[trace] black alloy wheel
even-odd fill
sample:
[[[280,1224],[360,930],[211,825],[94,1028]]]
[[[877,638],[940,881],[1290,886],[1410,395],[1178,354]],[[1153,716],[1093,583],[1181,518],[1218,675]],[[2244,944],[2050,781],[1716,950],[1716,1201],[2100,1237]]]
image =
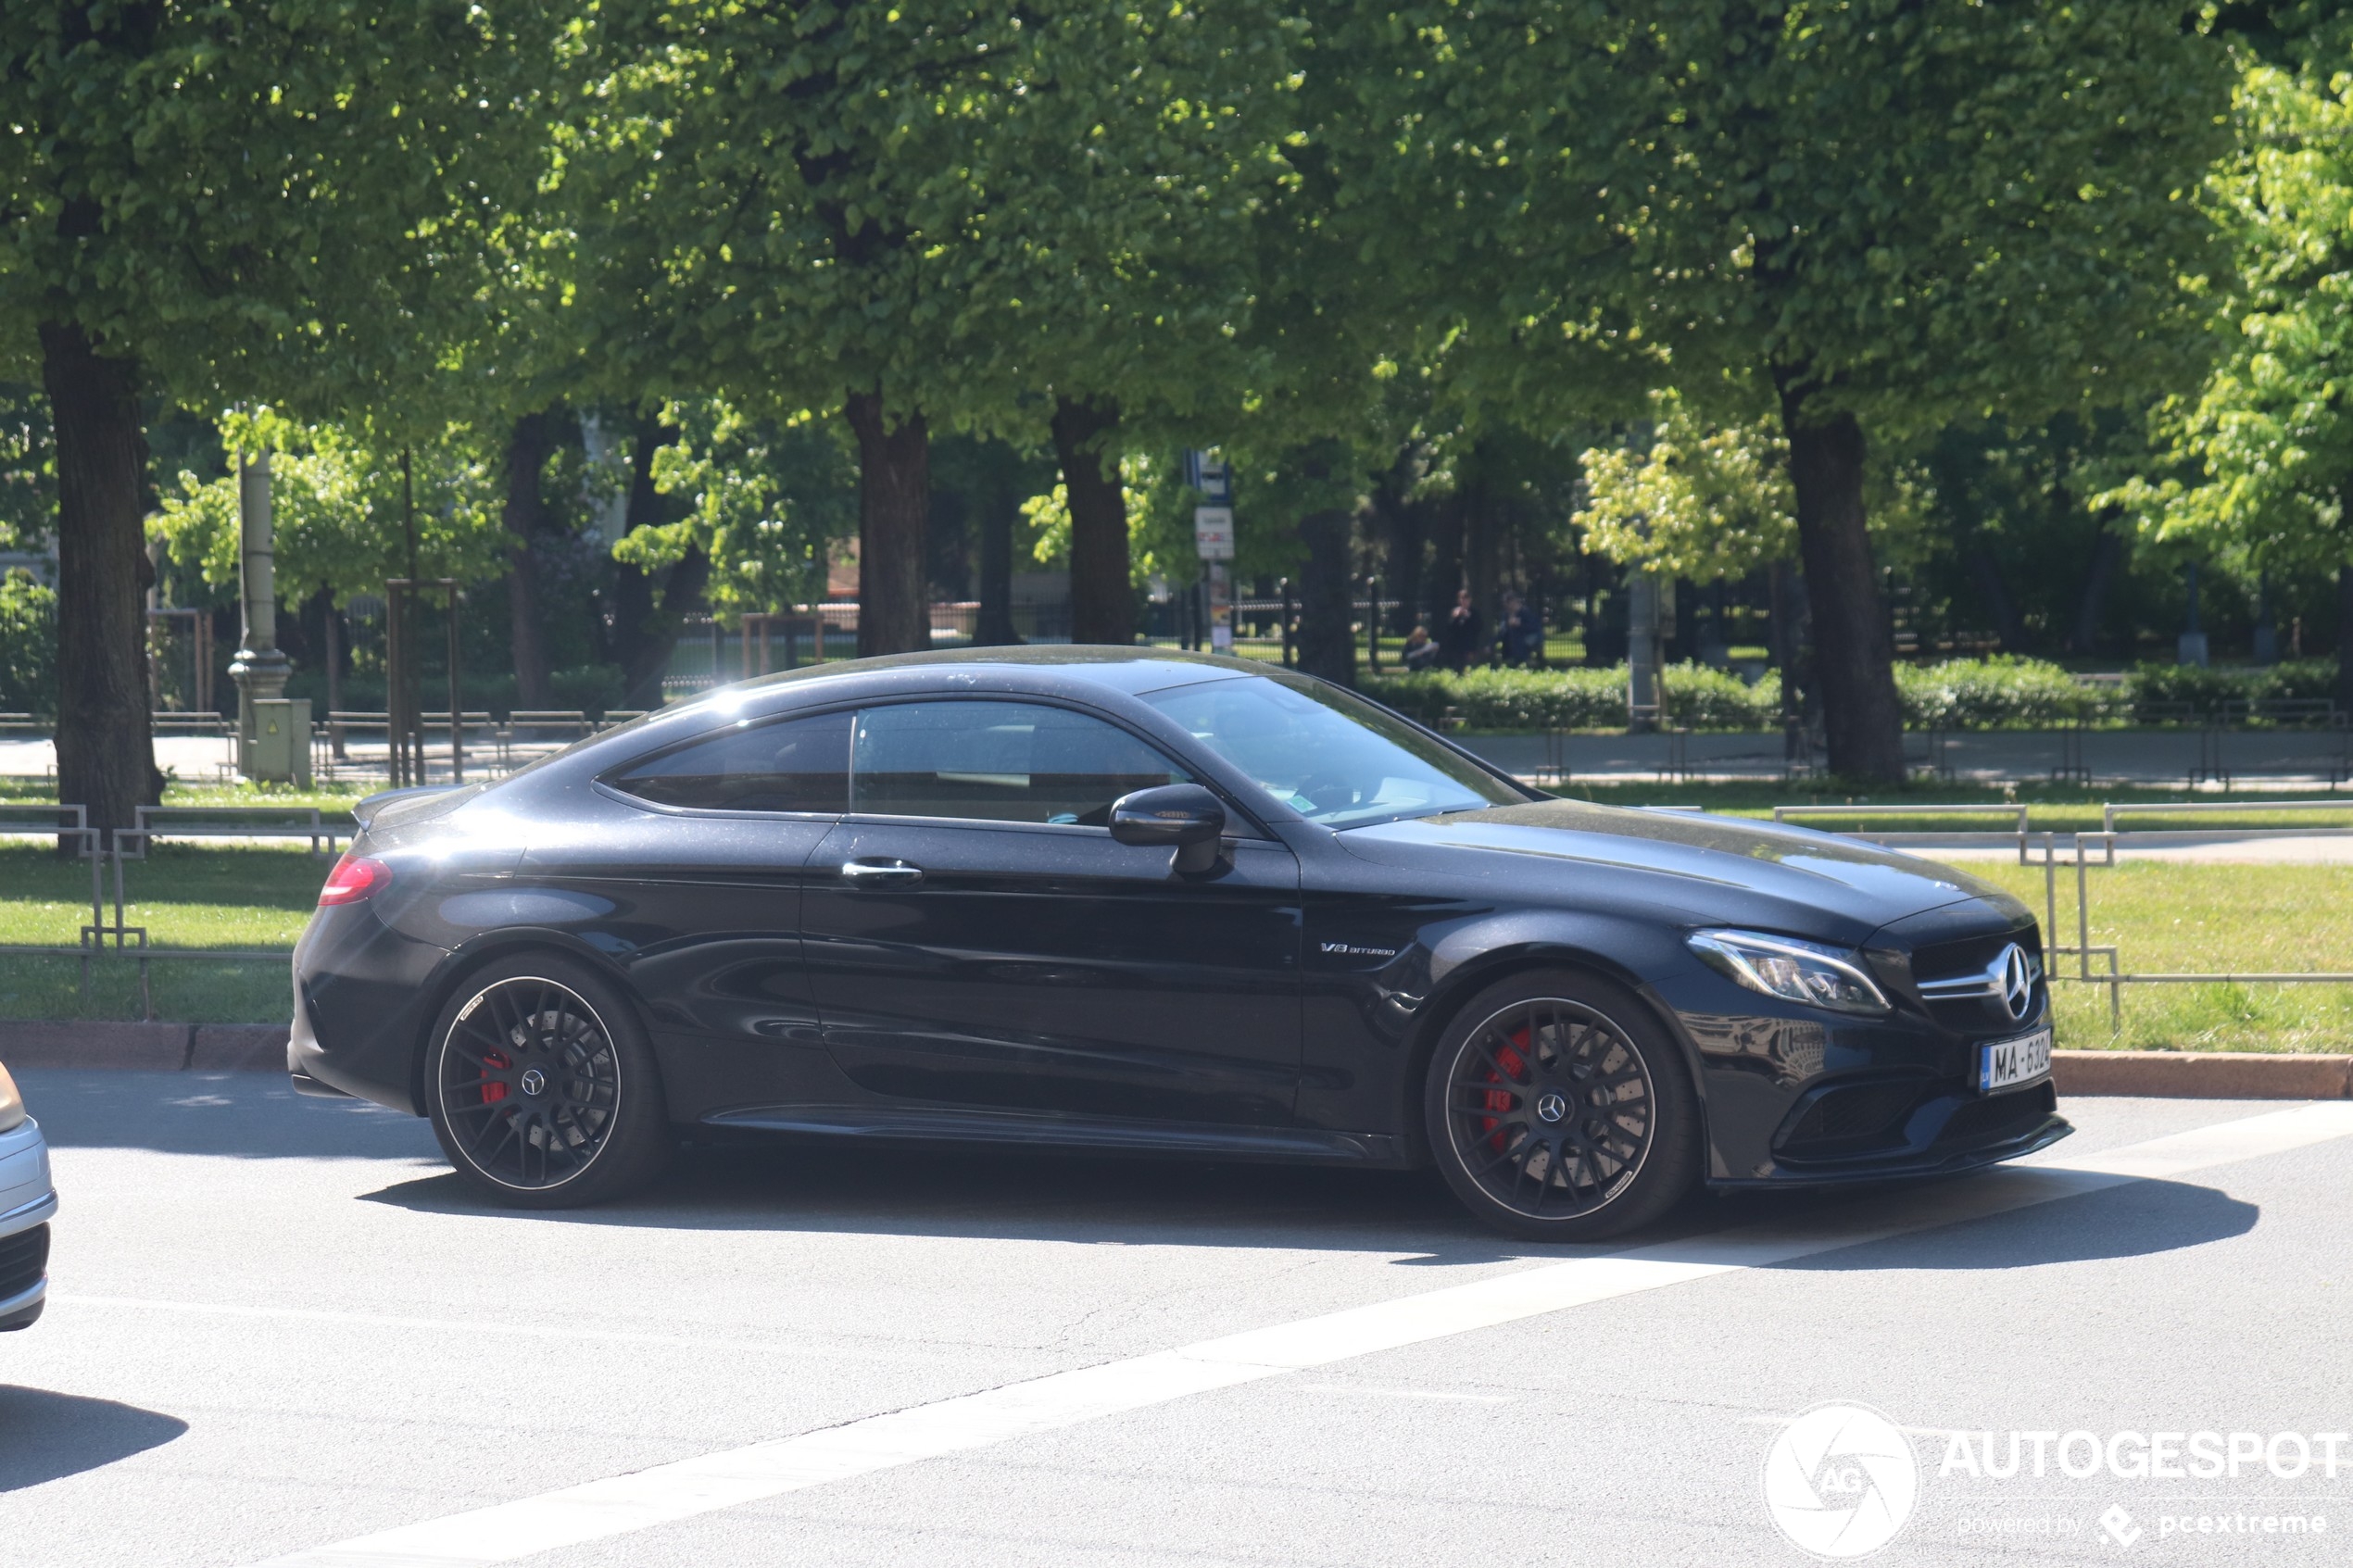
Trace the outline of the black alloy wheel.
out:
[[[1695,1176],[1695,1116],[1680,1058],[1632,999],[1579,974],[1520,976],[1481,994],[1459,1013],[1434,1057],[1428,1087],[1429,1134],[1438,1164],[1458,1197],[1486,1222],[1520,1236],[1561,1240],[1597,1239],[1647,1223],[1682,1195]]]
[[[459,1173],[509,1202],[530,1207],[554,1207],[596,1201],[641,1184],[658,1171],[669,1150],[659,1078],[648,1046],[625,1003],[600,979],[552,956],[498,963],[464,982],[442,1014],[428,1067],[429,1112],[445,1151]]]

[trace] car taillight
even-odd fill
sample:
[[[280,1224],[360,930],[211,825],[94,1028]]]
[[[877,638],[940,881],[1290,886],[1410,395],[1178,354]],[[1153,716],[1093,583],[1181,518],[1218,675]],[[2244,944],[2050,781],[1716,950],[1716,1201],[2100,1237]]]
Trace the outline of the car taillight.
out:
[[[389,883],[392,873],[384,862],[372,859],[346,853],[332,870],[316,900],[321,907],[352,903],[369,898]]]

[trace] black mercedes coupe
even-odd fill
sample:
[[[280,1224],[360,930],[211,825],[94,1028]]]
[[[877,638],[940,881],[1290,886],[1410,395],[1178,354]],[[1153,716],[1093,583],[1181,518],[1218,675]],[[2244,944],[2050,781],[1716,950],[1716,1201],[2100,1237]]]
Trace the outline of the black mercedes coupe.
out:
[[[1147,649],[1042,647],[912,655],[813,667],[734,685],[600,734],[490,784],[373,797],[296,950],[290,1065],[297,1087],[427,1115],[455,1169],[505,1203],[541,1208],[602,1201],[648,1183],[682,1139],[780,1136],[1435,1168],[1478,1217],[1520,1237],[1589,1241],[1652,1221],[1694,1185],[1762,1186],[1953,1173],[2043,1148],[2071,1131],[2056,1113],[2040,937],[2027,908],[1948,867],[1807,831],[1696,814],[1607,808],[1536,793],[1432,733],[1337,686],[1248,662]]]

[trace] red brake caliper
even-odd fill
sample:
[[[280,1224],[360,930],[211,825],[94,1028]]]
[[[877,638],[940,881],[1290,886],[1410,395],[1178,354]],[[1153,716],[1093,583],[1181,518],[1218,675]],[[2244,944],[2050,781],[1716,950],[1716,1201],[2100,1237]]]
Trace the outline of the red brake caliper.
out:
[[[504,1101],[509,1097],[509,1085],[499,1082],[486,1082],[480,1085],[482,1104],[491,1104]],[[483,1059],[485,1070],[505,1070],[512,1066],[511,1060],[498,1050],[487,1051]]]
[[[1522,1079],[1528,1068],[1523,1054],[1529,1046],[1529,1026],[1525,1024],[1507,1037],[1509,1043],[1499,1051],[1496,1059],[1503,1071],[1501,1074],[1491,1068],[1485,1075],[1485,1082],[1501,1085],[1507,1081],[1516,1082]],[[1483,1090],[1483,1108],[1488,1110],[1503,1112],[1511,1110],[1516,1096],[1508,1089],[1498,1087]],[[1506,1135],[1498,1118],[1490,1116],[1481,1120],[1479,1132],[1488,1136],[1491,1147],[1500,1153],[1505,1148]]]

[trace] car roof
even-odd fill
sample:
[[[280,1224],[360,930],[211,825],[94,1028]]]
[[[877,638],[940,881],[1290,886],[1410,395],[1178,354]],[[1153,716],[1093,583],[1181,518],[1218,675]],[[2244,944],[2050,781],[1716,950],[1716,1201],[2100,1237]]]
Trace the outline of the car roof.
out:
[[[749,694],[818,680],[919,670],[979,673],[994,670],[1055,677],[1132,696],[1210,680],[1251,678],[1265,674],[1249,660],[1165,649],[1102,645],[1045,645],[914,652],[805,666],[737,683],[730,690]]]

